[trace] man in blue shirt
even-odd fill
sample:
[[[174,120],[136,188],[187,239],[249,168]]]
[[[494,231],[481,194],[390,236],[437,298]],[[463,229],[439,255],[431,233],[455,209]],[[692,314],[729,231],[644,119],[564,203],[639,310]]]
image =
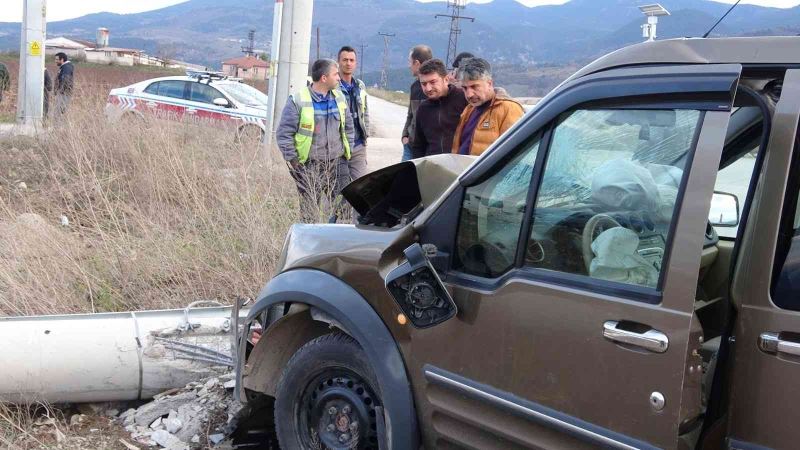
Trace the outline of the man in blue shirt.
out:
[[[369,119],[366,87],[362,81],[354,77],[357,64],[357,58],[355,50],[349,46],[344,46],[339,50],[338,59],[340,78],[340,89],[346,98],[355,129],[355,137],[354,146],[351,152],[351,157],[348,162],[351,180],[356,180],[367,173],[367,161],[366,148],[369,126]]]

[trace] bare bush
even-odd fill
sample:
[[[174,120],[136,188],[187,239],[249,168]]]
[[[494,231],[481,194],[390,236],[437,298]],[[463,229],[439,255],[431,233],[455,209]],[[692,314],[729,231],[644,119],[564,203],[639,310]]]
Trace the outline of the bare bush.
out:
[[[107,124],[103,110],[108,90],[102,87],[81,88],[79,84],[67,116],[52,121],[48,131],[34,138],[0,139],[0,314],[11,315],[103,311],[179,307],[197,299],[229,300],[235,297],[252,297],[271,275],[289,225],[298,219],[296,188],[283,163],[273,161],[265,149],[251,143],[236,143],[233,134],[189,124],[147,120],[128,120],[118,124]]]
[[[5,449],[40,448],[48,447],[52,443],[60,443],[66,436],[64,432],[68,432],[68,426],[61,412],[44,403],[33,403],[22,405],[14,405],[0,404],[0,448]]]

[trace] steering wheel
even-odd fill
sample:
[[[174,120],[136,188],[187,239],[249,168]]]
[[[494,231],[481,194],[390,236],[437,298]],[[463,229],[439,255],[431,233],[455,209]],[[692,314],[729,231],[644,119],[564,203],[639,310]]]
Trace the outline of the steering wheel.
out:
[[[591,263],[594,257],[594,254],[591,248],[592,243],[596,237],[604,231],[612,228],[621,226],[617,221],[607,214],[596,214],[587,221],[583,229],[582,238],[582,254],[588,275]]]

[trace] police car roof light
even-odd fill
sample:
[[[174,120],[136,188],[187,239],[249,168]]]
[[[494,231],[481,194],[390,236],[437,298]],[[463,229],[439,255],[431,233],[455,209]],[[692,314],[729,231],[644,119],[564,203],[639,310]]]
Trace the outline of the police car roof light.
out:
[[[199,81],[206,80],[210,81],[213,80],[223,80],[229,78],[225,74],[221,72],[207,71],[201,71],[187,70],[186,75],[191,78],[195,78]]]

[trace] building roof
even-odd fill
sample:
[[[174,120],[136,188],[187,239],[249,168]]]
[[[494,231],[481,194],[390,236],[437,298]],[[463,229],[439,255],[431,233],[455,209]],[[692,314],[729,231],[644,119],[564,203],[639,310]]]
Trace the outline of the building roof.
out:
[[[142,53],[142,50],[125,48],[105,47],[99,47],[101,48],[87,49],[85,51],[92,52],[111,52],[127,54],[138,54]]]
[[[701,38],[688,38],[652,41],[633,45],[608,54],[596,60],[575,73],[569,80],[573,80],[589,74],[616,67],[655,64],[723,64],[727,63],[740,64],[800,64],[800,36],[773,36],[767,37]]]
[[[258,58],[250,56],[245,56],[243,57],[234,58],[223,61],[223,65],[231,65],[236,66],[243,69],[250,69],[254,67],[269,68],[269,63]]]
[[[45,40],[45,47],[80,50],[88,48],[94,45],[85,45],[85,42],[80,42],[77,40],[70,39],[63,37],[58,37]]]

